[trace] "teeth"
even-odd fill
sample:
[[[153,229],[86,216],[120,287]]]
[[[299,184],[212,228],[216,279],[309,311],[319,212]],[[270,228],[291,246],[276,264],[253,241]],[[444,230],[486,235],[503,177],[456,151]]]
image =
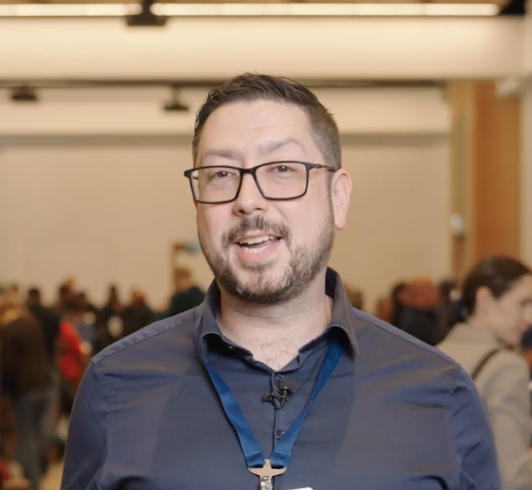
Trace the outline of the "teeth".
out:
[[[257,254],[262,252],[266,250],[269,246],[267,243],[265,246],[262,246],[258,248],[247,248],[246,246],[246,253],[249,254]]]
[[[266,242],[272,240],[272,237],[268,236],[258,236],[260,237],[247,238],[243,240],[240,241],[240,244],[245,245],[251,245],[258,244],[264,242]]]

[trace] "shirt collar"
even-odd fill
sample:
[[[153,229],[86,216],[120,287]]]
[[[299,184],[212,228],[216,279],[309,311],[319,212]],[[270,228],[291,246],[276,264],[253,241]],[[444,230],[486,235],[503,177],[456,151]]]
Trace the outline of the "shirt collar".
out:
[[[355,327],[351,312],[352,308],[348,299],[340,277],[338,273],[329,267],[326,273],[325,290],[326,294],[333,299],[333,308],[330,322],[321,337],[335,331],[339,331],[344,341],[344,345],[349,348],[354,358],[358,352],[358,347],[355,334]],[[206,341],[208,337],[215,336],[230,344],[230,341],[224,338],[220,330],[216,320],[220,304],[220,291],[216,281],[213,281],[207,291],[203,305],[198,311],[194,333],[194,337],[198,352],[202,356],[206,354],[207,345]]]

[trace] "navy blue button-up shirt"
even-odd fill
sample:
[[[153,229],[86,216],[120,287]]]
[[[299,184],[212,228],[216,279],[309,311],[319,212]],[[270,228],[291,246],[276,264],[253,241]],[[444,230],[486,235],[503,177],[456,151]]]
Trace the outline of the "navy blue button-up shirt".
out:
[[[330,336],[339,338],[344,348],[335,372],[311,407],[295,445],[286,473],[274,479],[275,490],[291,490],[309,487],[315,490],[500,490],[492,438],[483,407],[472,381],[453,360],[398,330],[350,307],[338,275],[329,269],[325,292],[334,299],[332,320],[322,335],[301,349],[298,356],[279,373],[254,360],[252,354],[224,338],[215,321],[220,298],[216,284],[210,288],[203,306],[144,328],[95,356],[86,372],[72,412],[61,490],[255,490],[260,485],[257,476],[249,473],[235,433],[224,412],[199,356],[205,356],[231,389],[267,458],[311,395]],[[282,376],[291,378],[294,393],[284,405],[263,401],[263,394],[276,389]]]

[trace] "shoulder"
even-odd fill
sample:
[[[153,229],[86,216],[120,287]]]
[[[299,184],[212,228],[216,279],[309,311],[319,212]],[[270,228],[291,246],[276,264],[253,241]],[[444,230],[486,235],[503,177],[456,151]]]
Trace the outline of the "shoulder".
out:
[[[474,385],[462,367],[455,361],[436,349],[389,324],[357,310],[352,310],[352,316],[358,352],[356,362],[359,366],[354,370],[362,378],[366,373],[370,374],[371,383],[389,387],[388,389],[404,402],[419,406],[436,406],[453,409],[456,404],[455,394],[460,393],[467,398],[476,396]]]
[[[185,352],[191,353],[193,345],[193,331],[201,306],[177,315],[155,322],[116,342],[99,353],[90,361],[97,371],[106,371],[132,364],[148,366],[152,364],[165,364],[174,356],[178,357]]]
[[[352,316],[355,325],[357,342],[361,344],[367,343],[371,345],[381,346],[379,347],[391,355],[400,357],[405,354],[414,355],[420,359],[447,366],[456,371],[457,377],[461,368],[459,364],[439,350],[421,341],[407,333],[393,326],[366,313],[360,311],[352,308]]]
[[[510,386],[516,383],[524,385],[528,384],[530,376],[530,372],[527,364],[524,358],[517,352],[509,350],[502,350],[491,357],[490,361],[486,365],[483,371],[479,376],[479,384],[485,383],[492,385]]]

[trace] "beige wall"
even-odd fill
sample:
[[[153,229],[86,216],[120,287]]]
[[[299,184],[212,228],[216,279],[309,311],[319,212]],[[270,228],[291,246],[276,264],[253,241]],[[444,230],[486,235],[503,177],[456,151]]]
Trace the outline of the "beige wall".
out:
[[[348,228],[338,235],[331,264],[343,273],[345,281],[366,291],[367,306],[373,308],[376,297],[385,293],[393,282],[406,279],[414,275],[427,275],[437,280],[447,276],[450,270],[450,245],[447,225],[449,204],[448,144],[445,138],[394,138],[375,140],[358,140],[344,146],[344,161],[353,178],[353,187]]]
[[[169,289],[169,246],[172,241],[195,238],[194,210],[182,172],[189,164],[188,146],[158,146],[146,144],[136,145],[129,140],[126,145],[93,144],[23,147],[10,147],[1,152],[0,167],[4,177],[0,183],[0,193],[8,210],[0,226],[5,257],[2,271],[5,279],[15,279],[24,284],[41,284],[50,297],[59,281],[71,274],[100,301],[106,286],[111,281],[117,281],[124,289],[139,285],[146,289],[150,299],[160,302]],[[205,283],[206,271],[199,271],[199,277]]]
[[[89,78],[195,78],[224,79],[245,71],[271,73],[300,78],[315,77],[332,77],[358,79],[418,79],[495,78],[519,72],[523,38],[522,19],[506,17],[376,17],[362,16],[328,18],[269,18],[265,17],[239,18],[172,18],[163,29],[127,29],[122,19],[30,19],[0,19],[0,46],[10,46],[0,51],[0,67],[5,78],[29,80],[42,77]]]
[[[170,139],[102,140],[79,140],[75,145],[68,139],[30,145],[7,145],[0,153],[0,281],[17,280],[23,285],[35,284],[43,286],[48,299],[52,298],[57,284],[68,275],[76,276],[80,287],[86,288],[97,301],[101,301],[107,284],[114,280],[126,291],[135,286],[142,286],[157,306],[169,291],[169,245],[174,240],[194,239],[195,235],[195,219],[187,182],[181,172],[190,165],[188,139]],[[396,280],[414,274],[428,274],[438,279],[447,274],[449,267],[448,233],[446,225],[448,204],[447,143],[444,137],[387,137],[348,138],[344,143],[344,163],[352,175],[354,184],[348,228],[338,236],[331,264],[341,271],[346,282],[364,288],[370,304]],[[198,280],[206,286],[211,276],[202,258],[196,260]]]

